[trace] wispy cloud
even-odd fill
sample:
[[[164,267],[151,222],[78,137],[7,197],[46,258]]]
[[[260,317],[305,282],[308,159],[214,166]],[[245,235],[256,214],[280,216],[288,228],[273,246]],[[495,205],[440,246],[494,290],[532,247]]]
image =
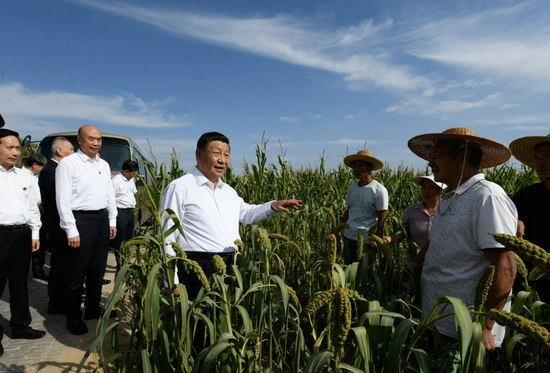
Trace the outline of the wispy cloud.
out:
[[[472,102],[455,100],[443,101],[437,103],[431,107],[424,110],[421,114],[446,113],[444,112],[461,111],[483,107],[498,99],[501,96],[499,92],[488,96],[483,100],[475,101]]]
[[[287,122],[296,122],[297,120],[296,118],[287,116],[281,116],[280,119],[280,121]]]
[[[349,120],[353,119],[362,118],[367,116],[367,111],[363,110],[355,114],[349,114],[344,117],[344,118]]]
[[[162,107],[170,103],[170,99],[164,102],[146,102],[141,99],[130,94],[102,95],[88,95],[79,93],[56,91],[37,92],[27,88],[22,83],[0,84],[0,100],[2,104],[2,115],[6,118],[11,118],[13,122],[19,125],[25,124],[31,129],[37,126],[46,124],[50,127],[59,120],[74,120],[78,122],[77,127],[86,123],[101,123],[105,124],[138,128],[160,128],[181,127],[190,124],[184,118],[180,117],[167,116],[163,114]]]
[[[333,30],[327,29],[326,24],[279,14],[272,17],[258,17],[238,18],[225,16],[196,14],[180,11],[141,7],[119,2],[104,2],[92,0],[72,0],[76,3],[108,12],[153,26],[181,37],[190,37],[221,46],[275,59],[294,64],[328,71],[342,75],[347,82],[354,85],[362,82],[394,90],[428,89],[432,84],[431,80],[423,76],[414,73],[408,66],[392,62],[391,56],[380,44],[382,35],[393,27],[393,21],[388,19],[378,23],[372,20],[365,20],[356,25]]]
[[[428,22],[409,33],[407,39],[409,52],[419,58],[432,60],[448,65],[501,77],[516,77],[527,79],[525,85],[534,85],[538,88],[548,90],[550,79],[550,25],[550,7],[546,1],[535,0],[508,7],[495,8],[481,12],[445,18],[440,20]]]

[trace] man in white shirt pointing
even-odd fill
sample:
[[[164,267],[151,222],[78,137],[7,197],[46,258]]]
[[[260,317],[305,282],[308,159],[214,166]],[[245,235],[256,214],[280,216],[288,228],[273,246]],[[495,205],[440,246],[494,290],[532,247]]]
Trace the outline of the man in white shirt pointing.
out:
[[[293,199],[267,202],[261,205],[250,205],[237,195],[236,191],[221,180],[229,165],[230,159],[229,139],[219,132],[209,132],[202,135],[197,143],[196,156],[197,164],[193,171],[170,183],[164,191],[161,206],[163,210],[169,208],[173,210],[180,220],[185,237],[177,230],[166,238],[166,242],[176,242],[183,248],[188,258],[198,262],[208,277],[215,271],[211,260],[214,255],[220,255],[228,266],[232,265],[236,239],[240,239],[238,223],[253,224],[270,217],[279,212],[287,212],[291,209],[301,208],[301,201]],[[186,273],[180,264],[176,280],[185,285],[190,299],[195,299],[201,287],[201,283],[194,273]],[[173,249],[168,245],[166,254],[175,256]],[[164,225],[167,231],[174,223],[170,220]]]

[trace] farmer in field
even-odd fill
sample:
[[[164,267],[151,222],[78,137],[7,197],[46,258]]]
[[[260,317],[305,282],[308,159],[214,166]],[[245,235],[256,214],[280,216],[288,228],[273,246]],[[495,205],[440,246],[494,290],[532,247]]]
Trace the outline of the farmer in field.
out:
[[[409,243],[409,248],[407,252],[407,261],[419,264],[423,262],[426,250],[429,244],[430,232],[434,216],[441,197],[441,190],[447,187],[444,183],[439,183],[434,180],[434,175],[426,175],[424,176],[417,176],[412,181],[421,188],[421,196],[422,202],[416,203],[408,206],[405,210],[401,220],[406,233],[400,232],[394,237],[390,235],[385,237],[386,242],[390,243],[395,240],[398,244],[407,236]]]
[[[550,236],[548,232],[548,224],[550,217],[550,135],[546,136],[538,136],[524,137],[513,141],[510,146],[513,155],[524,164],[534,169],[542,182],[521,188],[512,198],[517,208],[519,218],[517,235],[533,243],[550,252]],[[546,275],[537,280],[528,283],[537,291],[541,301],[550,304],[550,280]],[[533,267],[531,263],[526,263],[529,270]]]
[[[365,246],[369,249],[372,258],[376,255],[369,243],[368,234],[369,229],[372,225],[376,225],[376,235],[382,236],[384,221],[387,215],[388,205],[388,193],[386,188],[372,177],[372,171],[383,168],[383,162],[374,157],[370,151],[366,150],[361,150],[356,154],[350,155],[344,158],[344,163],[352,169],[358,181],[350,186],[347,193],[346,204],[348,207],[341,220],[343,223],[348,223],[348,227],[344,231],[344,260],[345,264],[350,264],[358,260],[357,255],[358,235],[363,234]]]
[[[230,157],[229,139],[219,132],[209,132],[202,135],[197,142],[196,157],[197,164],[193,171],[170,183],[164,191],[161,204],[162,209],[172,208],[181,223],[185,237],[177,230],[167,236],[166,242],[177,242],[184,250],[188,258],[197,262],[208,277],[216,271],[212,261],[213,256],[220,255],[228,267],[234,263],[233,258],[236,250],[235,240],[240,239],[238,223],[253,224],[270,217],[279,212],[287,212],[291,209],[301,208],[301,201],[293,199],[268,202],[260,205],[249,205],[238,196],[235,190],[221,180],[229,165]],[[202,285],[194,273],[187,273],[180,262],[175,281],[185,285],[190,299],[195,299]],[[171,246],[167,245],[167,255],[177,256]],[[173,224],[173,220],[168,220],[165,229],[168,230]]]
[[[435,180],[448,185],[435,213],[431,233],[429,248],[426,253],[421,279],[422,312],[427,315],[438,298],[448,296],[459,298],[470,305],[474,302],[476,289],[480,277],[489,265],[495,266],[495,275],[485,303],[485,309],[510,309],[512,287],[516,273],[515,257],[513,252],[506,249],[494,240],[490,233],[516,234],[517,212],[515,206],[500,186],[486,180],[478,170],[495,166],[506,162],[510,156],[510,151],[506,146],[491,140],[479,137],[475,131],[465,128],[453,128],[440,133],[419,135],[409,140],[408,146],[415,154],[429,161],[428,165],[432,170]],[[486,318],[482,340],[487,350],[491,351],[500,346],[504,337],[505,328]],[[441,334],[448,337],[458,338],[453,316],[440,320],[436,325]]]

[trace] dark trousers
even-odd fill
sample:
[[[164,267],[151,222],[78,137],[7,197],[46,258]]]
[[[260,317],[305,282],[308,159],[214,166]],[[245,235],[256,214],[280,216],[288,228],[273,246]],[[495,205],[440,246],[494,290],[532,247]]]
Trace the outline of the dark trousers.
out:
[[[71,248],[66,286],[65,296],[67,307],[67,319],[72,320],[80,318],[82,314],[80,309],[81,299],[81,290],[85,279],[86,283],[86,292],[85,307],[87,313],[100,313],[100,307],[102,282],[106,267],[108,251],[109,235],[109,219],[107,209],[100,214],[89,214],[74,212],[76,223],[80,236],[80,247],[76,248]]]
[[[69,272],[69,268],[71,261],[71,251],[76,250],[69,247],[66,233],[58,226],[48,227],[48,234],[50,238],[51,245],[50,268],[48,286],[48,297],[49,295],[48,311],[55,313],[63,313],[66,311],[65,296],[66,285]]]
[[[229,275],[231,266],[233,263],[234,253],[198,253],[186,252],[187,258],[197,262],[203,270],[208,279],[216,270],[211,258],[215,255],[221,256],[227,267],[227,272]],[[182,263],[178,261],[177,270],[179,283],[185,285],[188,295],[189,300],[195,300],[202,286],[202,284],[194,272],[188,274],[184,269]]]
[[[358,241],[344,237],[344,241],[343,254],[344,264],[348,265],[361,260],[357,258],[358,252]],[[363,253],[367,252],[371,249],[371,245],[368,243],[363,245]],[[369,262],[369,267],[373,270],[376,262],[374,260]]]
[[[211,258],[215,255],[219,255],[224,261],[226,265],[228,274],[231,274],[230,269],[234,259],[234,253],[217,253],[195,252],[186,252],[187,258],[197,262],[203,270],[208,279],[216,270]],[[185,286],[188,293],[188,300],[195,300],[202,286],[202,284],[194,272],[188,273],[184,270],[182,263],[178,260],[177,269],[179,282]],[[197,322],[193,345],[195,353],[199,353],[206,345],[205,336],[205,325],[201,322]]]
[[[9,283],[10,298],[9,300],[11,315],[10,324],[12,331],[17,333],[25,331],[29,326],[32,320],[29,309],[28,292],[28,276],[32,247],[32,234],[31,229],[27,227],[19,231],[8,231],[0,230],[0,297],[2,296],[6,283]],[[0,340],[2,339],[4,329],[0,323]]]
[[[119,270],[121,265],[120,260],[120,248],[122,243],[131,239],[134,237],[135,216],[133,208],[117,208],[118,213],[117,218],[117,235],[114,244],[116,263],[117,270]]]
[[[46,220],[43,207],[39,205],[40,216],[41,216],[42,227],[40,230],[40,238],[39,236],[40,243],[40,247],[38,251],[32,252],[32,266],[33,276],[37,277],[43,272],[43,268],[45,264],[45,256],[49,241],[45,226],[46,226]]]

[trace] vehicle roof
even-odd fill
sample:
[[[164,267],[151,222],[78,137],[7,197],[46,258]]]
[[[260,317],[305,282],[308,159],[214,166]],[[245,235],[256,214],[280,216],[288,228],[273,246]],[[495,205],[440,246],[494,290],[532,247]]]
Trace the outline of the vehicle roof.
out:
[[[141,149],[137,144],[130,136],[121,134],[102,132],[102,137],[108,137],[121,139],[129,141],[132,147],[138,150],[138,152],[143,153]],[[47,138],[58,137],[78,136],[78,131],[68,131],[66,132],[62,132],[52,133],[45,136],[44,137],[41,141],[42,141]]]
[[[78,135],[78,131],[68,131],[66,132],[62,132],[47,134],[49,135],[44,136],[44,138],[51,137],[56,137],[73,136]],[[112,133],[102,132],[102,137],[108,136],[109,137],[119,138],[124,139],[131,139],[131,137],[127,135],[119,134]]]

